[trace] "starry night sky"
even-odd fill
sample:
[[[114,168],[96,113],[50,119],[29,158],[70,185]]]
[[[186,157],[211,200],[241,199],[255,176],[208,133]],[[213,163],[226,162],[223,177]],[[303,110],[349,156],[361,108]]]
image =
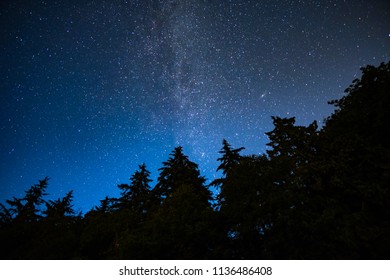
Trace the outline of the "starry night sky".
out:
[[[341,97],[353,79],[360,77],[359,68],[368,64],[377,65],[390,59],[390,1],[293,1],[289,0],[235,1],[168,0],[110,1],[22,1],[3,1],[0,5],[1,44],[0,63],[0,203],[13,196],[22,197],[27,188],[47,176],[51,177],[48,190],[50,199],[60,197],[73,188],[75,209],[86,212],[106,196],[118,196],[117,183],[127,183],[139,164],[145,163],[155,179],[161,166],[175,146],[181,145],[191,160],[198,163],[202,174],[212,181],[216,175],[218,152],[224,137],[235,147],[245,146],[244,154],[264,153],[268,139],[264,133],[273,129],[271,116],[296,117],[297,124],[306,125],[317,119],[320,124],[335,109],[326,102]]]

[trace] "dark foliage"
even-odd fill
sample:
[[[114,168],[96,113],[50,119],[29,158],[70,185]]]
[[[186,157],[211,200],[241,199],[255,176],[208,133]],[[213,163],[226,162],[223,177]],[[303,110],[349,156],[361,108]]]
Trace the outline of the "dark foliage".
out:
[[[209,184],[217,189],[218,193],[213,200],[205,178],[200,175],[198,165],[190,160],[183,152],[182,147],[176,147],[162,167],[155,188],[150,187],[150,173],[143,163],[131,177],[130,184],[119,184],[120,198],[104,198],[97,207],[83,215],[75,213],[72,205],[73,191],[56,200],[45,200],[48,177],[28,189],[22,198],[14,198],[6,201],[7,205],[0,204],[0,253],[2,259],[362,259],[390,259],[390,142],[388,137],[390,114],[390,63],[383,63],[378,67],[368,66],[362,69],[362,78],[354,81],[341,99],[329,102],[337,108],[320,130],[315,122],[307,126],[297,126],[294,118],[272,117],[274,129],[267,133],[269,140],[267,154],[246,156],[239,155],[244,148],[234,148],[223,139],[218,171],[222,171],[222,177]]]

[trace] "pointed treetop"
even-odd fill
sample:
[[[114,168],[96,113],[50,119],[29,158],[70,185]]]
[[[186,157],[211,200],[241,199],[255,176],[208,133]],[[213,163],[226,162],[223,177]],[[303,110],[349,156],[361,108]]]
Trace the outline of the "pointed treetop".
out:
[[[216,159],[222,163],[218,166],[217,171],[222,170],[223,175],[227,175],[230,172],[234,165],[238,164],[241,158],[240,152],[245,149],[244,147],[236,148],[238,149],[233,149],[226,139],[223,139],[223,143],[222,141],[223,146],[221,150],[218,152],[223,155],[220,158]]]
[[[197,164],[189,160],[188,156],[183,153],[183,149],[180,145],[174,149],[170,155],[169,159],[165,162],[163,162],[163,167],[159,169],[160,173],[158,178],[158,182],[156,186],[155,191],[160,198],[163,199],[170,195],[172,193],[179,187],[183,185],[188,185],[192,186],[196,189],[207,194],[208,197],[208,190],[203,190],[204,188],[205,178],[201,175]]]

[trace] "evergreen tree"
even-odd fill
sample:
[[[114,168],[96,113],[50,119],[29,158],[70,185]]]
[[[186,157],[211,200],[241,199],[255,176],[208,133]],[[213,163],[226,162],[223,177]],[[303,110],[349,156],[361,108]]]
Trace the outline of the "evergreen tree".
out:
[[[60,220],[66,217],[70,217],[74,215],[76,213],[73,209],[73,205],[71,204],[73,200],[73,191],[69,191],[62,199],[58,198],[57,200],[50,200],[46,202],[45,201],[46,206],[46,210],[42,212],[44,213],[46,219],[57,221],[55,220]]]
[[[218,213],[215,225],[221,233],[220,236],[220,246],[219,250],[222,258],[249,258],[252,253],[252,249],[257,248],[253,239],[249,240],[248,234],[244,233],[249,227],[247,220],[254,213],[249,213],[249,207],[256,198],[256,192],[253,192],[253,185],[246,184],[253,174],[248,174],[248,169],[242,167],[243,162],[248,162],[247,158],[241,156],[240,152],[245,149],[242,147],[234,149],[225,138],[222,143],[222,149],[218,152],[222,155],[217,159],[220,163],[216,171],[222,171],[223,177],[213,181],[211,185],[215,186],[220,189],[217,199]],[[253,243],[249,246],[245,246],[250,243]]]
[[[16,222],[36,222],[42,218],[40,206],[45,202],[43,198],[46,194],[47,196],[46,190],[48,183],[49,178],[47,177],[42,180],[39,180],[39,183],[32,186],[25,192],[25,196],[22,198],[12,198],[14,199],[5,201],[10,205],[10,209],[8,211]]]
[[[46,208],[43,212],[44,216],[43,222],[41,226],[41,231],[35,241],[32,245],[37,253],[37,258],[46,259],[70,259],[78,257],[78,253],[81,229],[81,214],[76,215],[72,205],[73,197],[73,191],[69,191],[64,197],[53,200],[45,201]]]
[[[264,256],[268,258],[285,259],[293,259],[300,258],[304,255],[304,250],[310,246],[310,240],[307,239],[306,230],[312,230],[308,204],[310,200],[310,196],[313,192],[312,187],[302,175],[313,162],[318,152],[318,128],[316,122],[311,123],[308,127],[295,125],[295,118],[286,118],[272,117],[274,126],[273,130],[266,133],[271,141],[267,144],[271,149],[267,150],[268,160],[267,167],[261,177],[261,187],[258,189],[260,193],[260,217],[262,221],[263,243]]]
[[[239,163],[241,158],[240,152],[245,149],[244,147],[236,148],[238,149],[233,149],[226,139],[223,139],[222,145],[223,145],[222,149],[218,152],[222,155],[220,158],[216,159],[221,162],[217,169],[217,171],[221,170],[223,174],[223,175],[227,176],[230,171],[231,171],[233,167]]]
[[[206,259],[212,257],[217,235],[214,224],[214,215],[211,206],[205,198],[203,193],[194,190],[194,186],[183,184],[173,190],[171,194],[167,197],[151,218],[146,224],[142,236],[139,238],[144,241],[143,253],[142,258],[165,259]]]
[[[75,218],[71,203],[73,198],[72,192],[67,193],[63,199],[45,201],[43,198],[46,194],[49,179],[47,177],[38,183],[29,188],[23,198],[16,198],[7,201],[10,206],[9,210],[2,206],[7,223],[0,229],[0,235],[1,257],[11,259],[65,259],[74,258],[77,252],[79,235],[76,222],[80,220],[81,216]]]
[[[228,257],[235,259],[259,259],[263,258],[262,245],[264,232],[270,224],[269,219],[269,212],[264,211],[266,204],[267,187],[266,176],[269,164],[267,156],[242,156],[239,163],[233,167],[224,182],[225,187],[223,193],[220,211],[220,216],[226,223],[225,234],[228,238],[229,253]]]
[[[238,149],[233,149],[226,139],[223,139],[222,145],[223,145],[222,149],[219,152],[222,156],[217,159],[220,163],[216,171],[221,171],[224,177],[216,179],[209,185],[221,188],[220,189],[220,193],[218,197],[218,201],[219,205],[226,200],[226,195],[224,194],[227,183],[226,180],[229,176],[232,170],[236,165],[240,163],[241,157],[240,153],[245,147],[236,148]]]
[[[295,117],[289,118],[272,117],[274,126],[274,129],[266,134],[269,137],[270,141],[267,145],[272,148],[266,152],[272,158],[281,157],[294,159],[296,165],[298,165],[307,162],[308,158],[307,157],[314,154],[316,150],[315,147],[315,143],[318,126],[316,120],[307,127],[303,126],[295,126]]]
[[[178,188],[183,185],[187,185],[192,187],[194,192],[195,192],[206,201],[211,200],[211,193],[205,186],[205,178],[201,175],[197,164],[189,160],[188,156],[184,155],[182,147],[180,146],[175,148],[166,162],[163,162],[163,167],[159,169],[160,173],[158,178],[158,182],[153,191],[156,196],[162,201],[170,196]]]
[[[212,222],[211,218],[213,213],[209,201],[211,197],[210,192],[205,185],[205,178],[201,176],[197,164],[189,160],[187,156],[183,154],[182,147],[176,147],[170,155],[169,159],[163,163],[157,185],[153,191],[154,195],[159,199],[160,203],[154,210],[142,227],[138,233],[128,240],[127,249],[133,251],[135,247],[142,253],[139,257],[143,258],[172,259],[183,259],[204,258],[211,254],[214,237],[212,227]],[[138,239],[140,243],[133,243]]]
[[[362,68],[362,77],[353,81],[352,85],[346,89],[346,95],[338,100],[329,102],[337,107],[335,111],[327,120],[321,132],[321,153],[318,158],[317,179],[316,184],[320,186],[327,199],[324,212],[328,216],[323,216],[322,220],[329,230],[324,238],[333,252],[341,258],[388,258],[390,249],[390,240],[384,236],[390,236],[390,227],[388,222],[390,218],[390,194],[389,190],[390,180],[390,142],[388,138],[390,111],[390,62],[375,67],[370,65]],[[335,248],[336,241],[340,245]]]
[[[151,202],[150,192],[150,188],[149,184],[152,180],[150,178],[150,173],[147,169],[145,164],[141,164],[136,172],[131,176],[130,181],[130,185],[126,184],[122,184],[118,186],[121,191],[121,197],[119,200],[122,208],[126,208],[131,209],[135,211],[141,215],[145,215],[147,212]]]

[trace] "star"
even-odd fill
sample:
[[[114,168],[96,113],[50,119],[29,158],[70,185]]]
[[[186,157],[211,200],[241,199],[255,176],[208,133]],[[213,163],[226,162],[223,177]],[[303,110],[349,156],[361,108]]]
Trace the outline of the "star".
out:
[[[298,125],[304,125],[316,120],[320,123],[334,110],[326,102],[340,97],[359,72],[360,67],[390,60],[389,10],[380,1],[370,2],[356,0],[352,6],[343,1],[327,1],[304,3],[300,1],[165,1],[127,1],[107,3],[99,0],[90,2],[22,1],[16,2],[8,1],[2,7],[0,19],[3,23],[0,80],[1,97],[0,128],[2,137],[0,141],[0,183],[3,187],[0,196],[0,202],[23,193],[26,188],[47,176],[52,177],[48,191],[56,199],[63,190],[74,190],[76,208],[86,212],[106,196],[118,196],[117,182],[126,183],[139,164],[146,163],[155,183],[162,163],[177,144],[181,146],[190,159],[198,164],[203,174],[209,181],[216,177],[217,160],[223,139],[227,139],[233,147],[245,147],[245,154],[265,153],[267,140],[265,132],[272,130],[272,116],[295,116]]]

